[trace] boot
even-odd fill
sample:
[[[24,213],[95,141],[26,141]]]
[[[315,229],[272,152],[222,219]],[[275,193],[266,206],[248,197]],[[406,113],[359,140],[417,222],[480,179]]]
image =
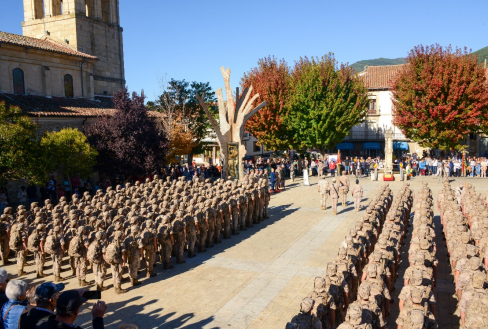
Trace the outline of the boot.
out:
[[[187,262],[185,260],[181,258],[177,258],[177,262],[175,263],[179,264],[183,264]]]
[[[18,270],[18,275],[19,277],[24,275],[28,273],[25,272],[21,269]]]
[[[131,277],[130,281],[131,279],[131,284],[132,286],[136,286],[141,284],[136,277],[136,279],[132,279]]]
[[[188,251],[188,258],[192,258],[196,257],[196,254],[193,252]]]
[[[98,285],[97,286],[97,290],[100,291],[104,291],[108,289],[109,288],[107,288],[103,286],[103,281],[102,284]]]
[[[335,211],[334,210],[333,215],[337,215],[337,212]]]
[[[322,206],[321,209],[322,210],[326,210],[326,208]]]
[[[90,284],[91,283],[85,280],[79,280],[81,288],[82,287],[89,286]]]
[[[76,276],[76,269],[72,269],[72,276]]]
[[[54,280],[57,280],[57,282],[61,282],[66,280],[66,279],[59,276],[54,278],[56,279]]]
[[[46,275],[41,271],[42,272],[38,272],[40,273],[38,274],[40,278],[43,278],[48,276]]]
[[[168,262],[165,262],[163,265],[163,269],[166,270],[172,269],[173,267],[173,265]]]
[[[237,235],[240,233],[236,231],[237,230],[232,230],[232,235]]]
[[[146,278],[154,277],[158,274],[153,273],[153,271],[147,271]]]
[[[115,292],[118,296],[120,294],[126,293],[126,290],[119,288],[115,288]]]

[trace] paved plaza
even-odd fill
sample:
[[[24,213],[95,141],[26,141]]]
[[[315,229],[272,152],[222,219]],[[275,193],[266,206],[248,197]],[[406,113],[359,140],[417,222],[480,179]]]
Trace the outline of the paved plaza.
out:
[[[327,262],[335,258],[341,241],[362,213],[355,213],[351,196],[346,208],[339,207],[340,213],[332,217],[330,208],[326,211],[320,211],[316,177],[311,177],[311,186],[302,186],[299,178],[295,184],[290,184],[285,191],[272,195],[270,206],[270,218],[208,250],[169,271],[163,271],[160,263],[155,267],[156,277],[148,279],[144,278],[145,270],[140,273],[142,284],[132,289],[127,282],[121,286],[129,292],[120,296],[113,292],[111,278],[106,279],[106,284],[110,289],[101,294],[109,306],[105,320],[107,327],[112,328],[123,322],[137,324],[141,329],[150,328],[284,328],[287,321],[298,313],[301,299],[312,290],[314,277],[324,274]],[[438,301],[437,314],[442,329],[458,328],[458,315],[454,313],[457,301],[452,297],[454,289],[447,265],[445,242],[438,227],[436,240],[438,249],[439,266],[438,283],[435,294]],[[389,328],[397,328],[394,324],[397,314],[398,294],[403,284],[402,276],[407,264],[403,262],[397,282]],[[360,179],[364,189],[363,205],[367,204],[383,182],[373,182],[367,179]],[[90,328],[91,315],[87,306],[76,322]],[[29,266],[25,269],[30,273],[24,278],[31,284],[42,281],[35,278],[34,266]],[[426,178],[436,198],[441,186],[435,178]],[[480,191],[488,189],[486,180],[468,179]],[[78,289],[75,277],[67,280],[67,289]],[[414,192],[419,188],[423,179],[417,178],[410,182]],[[403,182],[396,181],[390,183],[394,196]],[[70,273],[65,259],[62,276],[67,277]],[[51,274],[51,262],[47,262],[45,274]],[[16,273],[16,266],[11,264],[8,268],[9,273]],[[93,274],[89,273],[86,280],[93,280]],[[46,280],[52,280],[53,276],[47,276]],[[453,188],[459,184],[453,181]],[[436,216],[436,225],[440,225]]]

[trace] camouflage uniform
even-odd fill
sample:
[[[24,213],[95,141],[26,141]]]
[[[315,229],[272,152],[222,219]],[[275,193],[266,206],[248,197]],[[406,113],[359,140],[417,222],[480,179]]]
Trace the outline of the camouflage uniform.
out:
[[[125,244],[123,240],[123,232],[117,230],[114,234],[114,238],[110,244],[107,248],[107,254],[111,251],[113,255],[112,259],[105,259],[111,266],[112,275],[115,292],[117,294],[125,293],[125,290],[121,289],[122,277],[124,261],[124,256],[126,252]]]
[[[357,212],[361,211],[360,210],[361,201],[363,193],[363,189],[359,182],[357,181],[351,191],[354,199],[355,207],[355,211]]]
[[[329,185],[327,180],[325,180],[325,177],[327,176],[322,176],[318,184],[318,191],[320,195],[320,202],[321,210],[326,210],[327,208],[327,199],[329,191]]]
[[[45,226],[42,224],[38,224],[35,230],[31,234],[28,239],[28,247],[29,251],[33,252],[35,261],[37,277],[38,278],[46,277],[44,276],[43,271],[45,260],[44,244],[46,239],[44,231],[45,231]]]
[[[18,275],[21,276],[25,274],[23,270],[25,264],[27,248],[27,238],[26,233],[24,228],[24,224],[18,222],[12,229],[12,233],[10,237],[9,245],[10,249],[15,251],[16,255],[18,272]]]
[[[9,244],[9,240],[8,236],[10,235],[10,225],[7,220],[7,215],[5,214],[1,214],[0,217],[0,255],[2,259],[2,264],[4,267],[7,263],[8,256],[10,251]]]
[[[186,241],[186,224],[183,218],[183,211],[178,211],[175,218],[172,223],[173,228],[174,246],[173,250],[176,254],[176,261],[178,264],[185,263],[185,261],[183,258],[184,249]]]
[[[140,284],[138,280],[138,272],[140,265],[140,259],[143,253],[143,248],[144,246],[141,238],[139,234],[139,228],[137,225],[133,225],[130,229],[130,235],[126,238],[124,242],[127,255],[127,265],[131,283],[133,287],[134,286]]]
[[[337,205],[339,197],[339,193],[340,185],[337,183],[335,177],[332,181],[332,185],[331,183],[328,187],[329,194],[331,198],[333,215],[337,215]]]
[[[77,236],[71,240],[69,247],[69,253],[75,258],[76,274],[80,287],[84,287],[90,284],[86,281],[87,265],[87,252],[88,242],[83,235],[87,232],[86,231],[84,226],[79,226],[77,232]]]
[[[339,190],[341,197],[342,202],[342,206],[345,207],[347,204],[347,195],[349,191],[350,186],[350,182],[346,175],[345,174],[345,170],[339,178],[339,186],[340,184]]]
[[[160,257],[163,264],[163,269],[170,269],[174,267],[170,263],[171,255],[173,247],[174,242],[173,237],[173,228],[170,222],[170,217],[166,215],[163,218],[162,222],[158,228],[158,239],[160,247]]]
[[[88,259],[93,267],[93,272],[95,279],[95,283],[97,287],[97,290],[103,291],[107,289],[103,287],[103,283],[105,279],[106,271],[106,264],[103,258],[103,254],[105,253],[105,245],[104,236],[102,232],[97,232],[95,235],[95,240],[89,244],[88,251],[87,250]]]
[[[153,277],[157,275],[153,273],[153,268],[155,261],[156,257],[157,245],[157,235],[156,231],[153,227],[153,220],[146,220],[146,226],[141,235],[143,246],[143,253],[145,262],[146,270],[147,270],[146,277]]]

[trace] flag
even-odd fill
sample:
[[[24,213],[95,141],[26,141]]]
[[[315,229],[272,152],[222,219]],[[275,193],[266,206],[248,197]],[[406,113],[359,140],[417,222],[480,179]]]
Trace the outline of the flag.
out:
[[[403,170],[403,164],[400,160],[399,165],[402,170]]]
[[[340,164],[341,164],[341,157],[340,150],[338,150],[337,163]]]
[[[375,170],[378,166],[378,165],[375,161],[374,168]]]

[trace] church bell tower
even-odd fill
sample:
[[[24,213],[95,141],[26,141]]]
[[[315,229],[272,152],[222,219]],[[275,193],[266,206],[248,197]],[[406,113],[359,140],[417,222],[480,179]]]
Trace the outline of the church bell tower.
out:
[[[119,0],[23,0],[24,10],[23,35],[37,38],[46,37],[85,53],[95,56],[100,60],[95,63],[93,73],[90,78],[93,82],[95,96],[100,95],[110,96],[116,91],[125,87],[125,80],[122,29],[120,25]]]

